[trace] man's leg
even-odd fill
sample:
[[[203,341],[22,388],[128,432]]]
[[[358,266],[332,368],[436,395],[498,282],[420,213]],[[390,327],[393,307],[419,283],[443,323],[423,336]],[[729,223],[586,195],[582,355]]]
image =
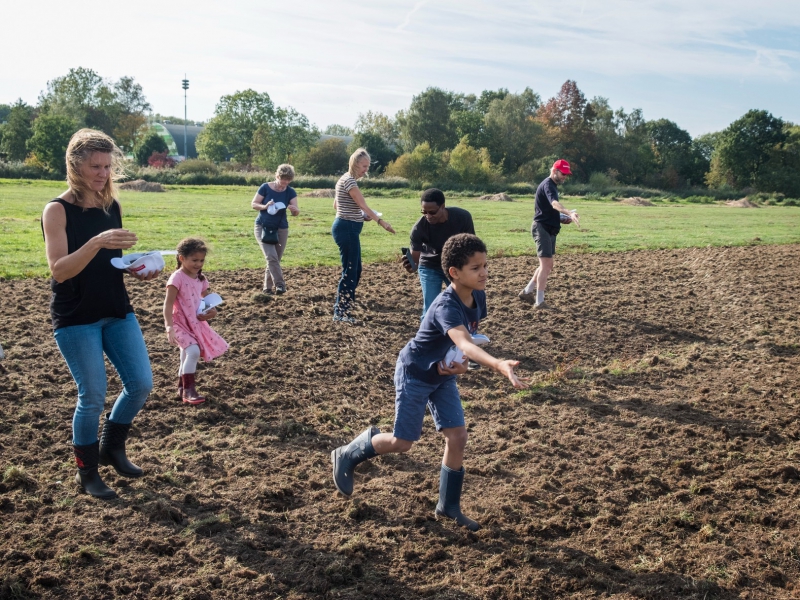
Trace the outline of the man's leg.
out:
[[[426,267],[420,266],[418,270],[419,277],[422,290],[423,300],[423,308],[421,318],[424,318],[425,314],[436,297],[441,293],[443,285],[447,285],[447,281],[444,276],[441,269],[431,269]]]
[[[549,275],[553,269],[554,261],[554,257],[539,257],[540,265],[537,271],[537,292],[536,305],[544,303],[544,296]]]

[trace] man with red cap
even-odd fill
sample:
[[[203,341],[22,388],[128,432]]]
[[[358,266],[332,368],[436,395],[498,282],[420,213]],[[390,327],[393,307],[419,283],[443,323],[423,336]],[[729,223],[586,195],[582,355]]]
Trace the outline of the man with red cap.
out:
[[[535,214],[532,225],[531,232],[536,243],[537,253],[540,263],[535,272],[532,279],[519,295],[520,300],[533,304],[535,308],[548,308],[544,300],[544,296],[548,277],[553,268],[556,243],[556,238],[560,230],[561,223],[569,223],[577,219],[577,214],[569,211],[559,202],[557,186],[565,182],[571,172],[569,163],[565,160],[559,159],[554,163],[549,177],[545,178],[538,187],[535,196]]]

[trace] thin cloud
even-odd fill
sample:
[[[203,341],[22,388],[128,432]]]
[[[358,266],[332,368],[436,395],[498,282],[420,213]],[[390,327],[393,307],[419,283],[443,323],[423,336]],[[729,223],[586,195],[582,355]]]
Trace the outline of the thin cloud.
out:
[[[416,3],[410,12],[406,15],[404,20],[396,29],[396,31],[402,31],[410,24],[411,18],[421,7],[427,4],[428,0],[421,0]]]

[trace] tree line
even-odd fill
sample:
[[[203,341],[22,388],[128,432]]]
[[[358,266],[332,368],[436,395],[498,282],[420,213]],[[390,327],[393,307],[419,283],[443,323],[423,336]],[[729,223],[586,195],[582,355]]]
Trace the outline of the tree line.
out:
[[[646,120],[641,110],[612,109],[607,98],[597,97],[587,100],[575,81],[567,80],[556,95],[545,101],[529,87],[517,94],[506,89],[485,90],[478,95],[457,93],[432,86],[413,97],[409,107],[392,116],[370,111],[359,115],[353,126],[332,125],[321,131],[294,108],[276,106],[267,93],[246,90],[222,97],[196,142],[200,158],[235,169],[263,168],[270,171],[283,162],[293,163],[301,174],[336,175],[346,170],[348,155],[357,147],[366,147],[374,160],[372,172],[433,184],[471,186],[521,181],[534,182],[546,176],[555,158],[566,158],[573,166],[575,180],[605,187],[614,184],[644,186],[672,190],[701,187],[757,190],[800,197],[800,127],[760,110],[751,110],[721,131],[694,137],[668,119]],[[163,142],[146,127],[153,115],[141,87],[131,76],[110,82],[89,69],[79,68],[49,82],[34,107],[21,101],[0,107],[0,156],[63,173],[64,152],[70,136],[80,127],[94,127],[109,134],[142,165],[155,156],[165,157]],[[151,164],[170,165],[162,160]]]

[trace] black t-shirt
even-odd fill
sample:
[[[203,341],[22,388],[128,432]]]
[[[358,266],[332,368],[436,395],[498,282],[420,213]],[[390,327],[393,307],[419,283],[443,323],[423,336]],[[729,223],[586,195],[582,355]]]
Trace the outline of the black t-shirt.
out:
[[[541,183],[537,189],[535,197],[535,211],[534,222],[542,223],[551,235],[557,235],[560,230],[560,213],[556,209],[552,207],[552,202],[559,199],[557,187],[551,178],[547,177]]]
[[[120,249],[101,249],[78,275],[61,283],[51,278],[51,316],[54,329],[68,326],[90,324],[109,317],[124,319],[128,313],[133,311],[124,283],[124,272],[111,265],[111,258],[123,256]],[[73,253],[101,232],[122,227],[120,205],[115,201],[106,213],[100,208],[83,208],[57,198],[52,201],[63,205],[66,215],[66,231],[69,254]]]
[[[472,216],[467,210],[456,207],[446,207],[448,214],[448,220],[439,224],[429,224],[426,218],[422,216],[412,229],[410,235],[411,250],[421,252],[419,261],[421,266],[432,269],[441,269],[441,251],[446,241],[454,235],[461,233],[475,234]]]

